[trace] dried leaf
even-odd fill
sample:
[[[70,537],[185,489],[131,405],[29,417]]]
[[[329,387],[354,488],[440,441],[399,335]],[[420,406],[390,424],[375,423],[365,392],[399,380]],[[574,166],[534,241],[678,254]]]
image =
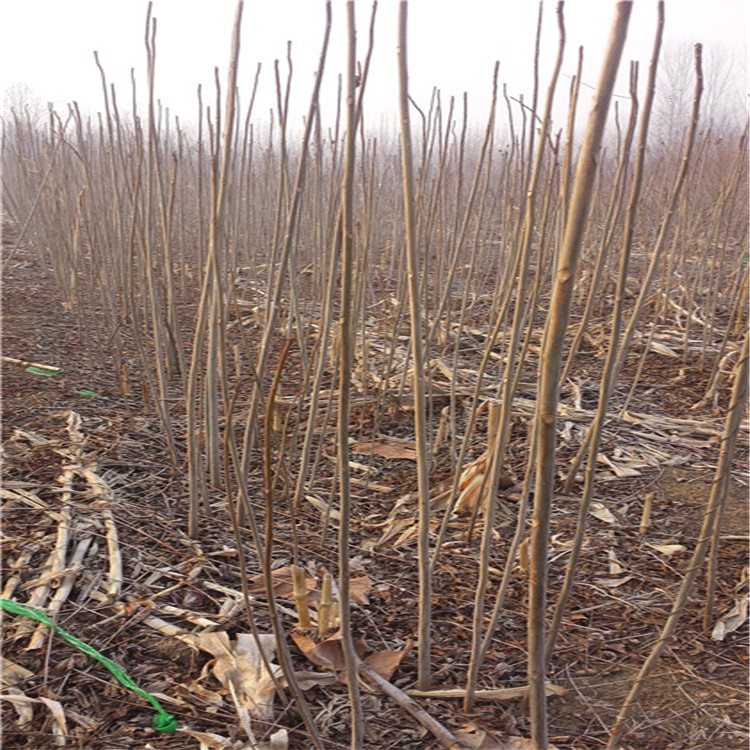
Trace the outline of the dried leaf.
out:
[[[662,355],[674,358],[681,356],[672,349],[665,345],[659,342],[652,340],[651,342],[650,349],[655,352]]]
[[[298,631],[292,631],[291,636],[295,643],[310,662],[323,669],[336,672],[343,670],[345,665],[341,643],[342,637],[341,632],[337,631],[323,640],[318,642]]]
[[[3,657],[2,658],[2,670],[0,673],[0,677],[4,686],[15,686],[34,676],[33,672]]]
[[[512,737],[502,742],[495,750],[537,750],[531,739],[520,737]],[[548,750],[556,750],[555,746],[548,744],[547,746]]]
[[[216,657],[213,666],[213,673],[220,682],[234,693],[242,706],[248,711],[250,715],[263,720],[273,719],[273,704],[275,692],[275,686],[272,676],[267,671],[255,638],[250,634],[238,634],[236,644],[232,646],[228,634],[224,631],[185,635],[183,639]],[[273,635],[262,633],[259,637],[261,647],[266,659],[277,676],[281,674],[281,668],[271,662],[275,654],[275,640]]]
[[[609,570],[609,575],[612,576],[620,575],[621,573],[625,572],[626,568],[617,560],[616,555],[613,549],[608,550]]]
[[[409,526],[395,541],[392,546],[395,549],[415,541],[418,533],[418,525],[412,522]]]
[[[387,680],[390,680],[403,659],[408,655],[411,650],[413,645],[411,641],[407,641],[404,649],[399,650],[383,651],[372,653],[364,661],[370,665],[380,676]]]
[[[2,699],[11,702],[18,716],[18,724],[22,726],[32,721],[33,717],[33,710],[32,706],[37,700],[26,695],[19,689],[10,687],[7,692],[0,697]]]
[[[288,738],[288,733],[286,729],[280,729],[275,732],[271,736],[267,742],[260,743],[253,746],[254,750],[287,750],[289,745]]]
[[[179,684],[174,686],[173,694],[179,695],[185,693],[192,701],[197,697],[201,702],[218,707],[224,707],[224,700],[223,695],[218,692],[210,690],[194,682],[190,684]],[[177,699],[177,703],[186,703],[181,699]],[[155,694],[158,699],[159,694]]]
[[[537,750],[531,739],[520,737],[512,737],[505,739],[501,739],[497,736],[472,724],[468,724],[464,729],[454,732],[455,738],[476,750]],[[548,750],[558,750],[555,746],[548,744],[547,746]]]
[[[616,519],[612,513],[601,503],[597,502],[593,502],[591,505],[591,509],[590,514],[594,517],[606,523],[615,523]]]
[[[200,745],[200,750],[227,750],[230,746],[230,740],[219,735],[212,733],[180,729],[178,731],[182,732],[190,736],[199,741]]]
[[[497,750],[500,746],[500,740],[496,737],[474,725],[470,724],[465,729],[454,731],[454,735],[459,742],[475,750]]]
[[[643,474],[632,464],[616,463],[610,459],[604,454],[598,454],[597,459],[600,463],[604,463],[611,468],[617,477],[627,477],[640,476]],[[638,465],[642,466],[642,462]]]
[[[316,641],[312,638],[299,631],[292,631],[291,636],[295,643],[309,661],[317,666],[330,672],[342,672],[345,667],[341,631],[339,630],[322,640]],[[409,640],[403,650],[373,652],[363,660],[388,681],[414,645]],[[370,650],[361,638],[355,644],[356,651],[362,656]]]
[[[416,447],[414,441],[384,441],[379,441],[355,443],[350,446],[350,452],[357,454],[373,454],[388,459],[406,459],[416,461],[417,457]]]
[[[365,479],[361,479],[356,477],[351,477],[350,482],[352,485],[364,487],[370,490],[386,493],[393,492],[396,487],[373,481],[369,478]],[[331,518],[337,521],[340,517],[340,513],[337,511],[331,511]]]
[[[307,690],[315,687],[332,685],[337,682],[335,675],[328,672],[324,673],[310,672],[306,671],[302,672],[295,672],[298,684],[301,690]]]
[[[748,582],[750,579],[750,566],[746,565],[742,569],[740,573],[739,580],[734,589],[735,592],[739,592]]]
[[[330,508],[330,505],[326,503],[321,499],[311,495],[305,495],[305,500],[314,507],[325,517],[327,515],[332,520],[336,521],[340,520],[340,513],[337,509]]]
[[[272,570],[271,574],[273,582],[273,590],[275,596],[292,599],[294,590],[291,566],[285,566]],[[265,582],[263,574],[258,574],[250,579],[248,588],[248,592],[252,594],[266,594]],[[315,589],[318,581],[314,578],[305,578],[306,587],[309,592]]]
[[[380,546],[414,524],[413,518],[398,518],[394,517],[389,520],[388,525],[377,541],[373,541],[373,546],[376,547]]]
[[[635,577],[630,575],[621,579],[611,578],[595,578],[594,582],[598,585],[604,586],[608,588],[613,588],[621,586],[629,581]]]
[[[57,746],[65,746],[67,742],[68,731],[65,713],[61,704],[57,701],[45,697],[41,697],[37,700],[45,705],[51,712],[54,722],[52,727],[52,731],[55,736],[54,743]]]
[[[739,628],[747,621],[749,600],[746,594],[736,601],[734,607],[717,621],[712,632],[712,639],[720,641],[727,635],[735,631]]]
[[[657,551],[669,557],[675,553],[684,551],[687,549],[684,545],[678,544],[663,544],[659,545],[649,544],[648,546]]]
[[[349,467],[356,470],[361,471],[366,474],[378,473],[378,469],[374,467],[351,460],[349,462]]]
[[[18,429],[14,429],[10,439],[14,441],[24,440],[30,443],[33,447],[38,448],[54,445],[60,442],[57,440],[52,440],[36,432]]]
[[[481,492],[485,474],[481,472],[474,472],[471,477],[460,494],[455,505],[455,512],[460,515],[471,512],[475,509],[481,498]]]
[[[479,457],[479,458],[465,466],[463,469],[459,479],[458,489],[461,490],[465,489],[470,482],[478,475],[483,475],[486,473],[487,465],[487,458],[486,453]]]
[[[350,601],[358,604],[365,605],[369,604],[368,594],[372,588],[372,582],[367,575],[359,575],[350,579],[349,586],[349,595]]]
[[[258,743],[253,741],[231,740],[214,733],[179,729],[184,733],[199,741],[201,750],[286,750],[288,746],[288,734],[286,729],[279,729],[271,736],[267,742]]]

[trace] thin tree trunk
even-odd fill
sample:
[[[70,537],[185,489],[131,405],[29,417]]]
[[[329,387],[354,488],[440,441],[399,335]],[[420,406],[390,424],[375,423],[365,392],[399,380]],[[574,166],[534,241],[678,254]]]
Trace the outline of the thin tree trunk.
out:
[[[594,99],[578,164],[568,218],[558,261],[543,348],[536,416],[538,441],[535,491],[531,535],[528,632],[528,669],[531,731],[535,748],[547,748],[548,738],[545,680],[545,623],[547,592],[549,529],[555,474],[557,408],[559,397],[559,381],[565,333],[567,328],[581,241],[596,174],[597,161],[612,93],[627,32],[632,3],[628,0],[618,3],[596,94]]]
[[[347,103],[347,123],[341,203],[341,224],[342,238],[339,367],[338,456],[340,511],[338,548],[339,558],[340,623],[351,714],[351,750],[358,750],[363,746],[364,726],[357,673],[358,661],[352,636],[350,598],[350,536],[351,502],[349,458],[349,420],[354,337],[353,282],[354,258],[353,186],[356,156],[356,86],[355,73],[356,51],[356,32],[353,0],[347,0],[348,49],[346,87]]]
[[[427,438],[427,423],[425,410],[424,355],[422,336],[422,313],[419,300],[419,286],[420,272],[416,241],[415,199],[411,131],[409,109],[407,40],[407,25],[408,1],[401,0],[399,8],[398,52],[399,94],[403,180],[405,234],[411,327],[411,343],[414,366],[413,384],[417,462],[419,521],[418,544],[419,590],[419,613],[418,634],[419,644],[417,685],[420,690],[428,690],[430,686],[431,660],[431,626],[432,586],[429,553],[430,508],[428,478],[429,448]]]

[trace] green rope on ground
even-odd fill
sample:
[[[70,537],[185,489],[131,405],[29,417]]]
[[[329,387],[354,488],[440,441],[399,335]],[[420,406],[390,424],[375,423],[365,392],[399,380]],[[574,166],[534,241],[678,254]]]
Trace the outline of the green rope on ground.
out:
[[[177,729],[178,723],[176,717],[166,712],[156,698],[138,686],[126,672],[117,664],[100,653],[92,647],[76,638],[54,623],[43,611],[0,597],[0,607],[4,610],[34,619],[49,627],[61,636],[64,640],[104,665],[116,678],[123,685],[150,702],[157,712],[152,721],[152,725],[158,732],[173,732]]]

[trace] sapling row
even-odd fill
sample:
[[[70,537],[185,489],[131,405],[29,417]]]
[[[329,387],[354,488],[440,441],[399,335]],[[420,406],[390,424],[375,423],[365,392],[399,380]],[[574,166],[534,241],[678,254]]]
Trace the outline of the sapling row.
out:
[[[89,355],[111,363],[113,388],[159,422],[164,455],[183,488],[169,508],[197,541],[207,535],[208,508],[222,502],[233,535],[251,633],[274,629],[287,689],[313,746],[325,742],[295,678],[284,612],[274,602],[272,571],[282,552],[291,558],[299,628],[322,640],[340,627],[351,714],[351,747],[363,747],[368,732],[357,676],[383,690],[449,744],[451,734],[415,709],[397,688],[367,670],[353,646],[359,624],[350,601],[351,559],[368,539],[369,504],[388,504],[395,489],[412,498],[416,548],[411,571],[419,593],[408,600],[417,635],[416,683],[426,694],[445,665],[438,663],[433,613],[455,534],[473,549],[471,623],[466,645],[464,707],[470,711],[491,660],[501,616],[528,617],[529,700],[533,741],[541,748],[548,742],[546,674],[563,657],[554,648],[571,610],[592,500],[601,488],[599,456],[606,427],[646,401],[650,365],[661,356],[680,368],[700,368],[702,395],[690,414],[725,402],[730,380],[735,383],[705,525],[670,619],[615,725],[618,737],[647,674],[676,627],[700,566],[709,559],[704,625],[709,626],[716,605],[720,519],[745,397],[739,381],[747,367],[747,145],[747,125],[734,126],[702,103],[704,74],[699,46],[694,56],[694,96],[669,142],[655,144],[650,128],[664,126],[656,101],[665,6],[658,4],[655,39],[647,76],[631,63],[628,96],[610,107],[632,3],[620,1],[585,131],[581,131],[584,50],[578,50],[562,129],[553,116],[566,60],[563,3],[553,17],[558,53],[546,77],[539,57],[549,21],[540,7],[531,61],[530,98],[502,84],[502,64],[486,72],[489,114],[477,125],[469,96],[453,97],[433,88],[424,102],[409,80],[408,41],[425,30],[407,27],[408,2],[399,2],[396,100],[399,128],[372,129],[367,86],[376,38],[377,3],[372,8],[366,45],[357,45],[357,7],[350,1],[341,20],[326,2],[317,68],[306,89],[290,44],[268,72],[257,66],[243,88],[240,2],[226,77],[216,72],[213,90],[197,89],[195,113],[175,117],[158,97],[157,25],[149,7],[145,32],[146,82],[133,78],[128,97],[108,83],[104,55],[94,57],[102,82],[103,112],[89,116],[73,103],[65,113],[50,108],[42,118],[13,109],[5,122],[3,202],[17,233],[4,263],[30,248],[53,275]],[[550,599],[549,536],[559,492],[579,496],[577,525],[562,582]],[[351,444],[407,438],[414,453],[407,475],[377,471],[382,457],[352,453]],[[571,431],[560,430],[558,408],[585,388],[593,391],[597,403]],[[308,608],[304,571],[315,559],[326,562],[316,619]],[[255,565],[265,579],[268,610],[253,605],[247,586]],[[631,520],[633,535],[645,536],[653,526],[653,494]],[[264,75],[273,82],[274,102],[268,113],[258,113],[257,94]],[[339,72],[332,120],[321,99],[324,79]],[[347,55],[336,57],[328,44],[336,22],[346,28]],[[512,582],[527,586],[529,616],[508,600]],[[511,539],[498,542],[498,526],[510,518],[515,525]],[[292,116],[297,99],[308,102],[301,124]]]

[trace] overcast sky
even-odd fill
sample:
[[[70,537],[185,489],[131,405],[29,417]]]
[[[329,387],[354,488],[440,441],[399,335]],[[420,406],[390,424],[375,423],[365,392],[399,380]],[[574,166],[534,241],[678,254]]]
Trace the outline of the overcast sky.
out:
[[[102,110],[101,84],[92,53],[96,50],[121,103],[130,101],[130,69],[135,68],[138,85],[145,89],[144,27],[147,3],[135,0],[0,0],[0,68],[4,87],[17,90],[17,83],[26,84],[35,96],[62,109],[74,99],[86,110]],[[433,86],[440,89],[446,104],[449,97],[469,94],[469,110],[475,122],[485,121],[494,60],[500,60],[500,83],[507,83],[509,95],[530,97],[537,3],[532,0],[411,0],[409,14],[411,92],[416,102],[427,107]],[[157,19],[157,96],[184,121],[194,119],[197,109],[196,88],[203,83],[204,102],[213,102],[213,68],[218,66],[225,81],[235,0],[154,0],[153,14]],[[286,56],[286,42],[291,39],[294,71],[292,100],[299,118],[306,107],[324,26],[324,0],[245,0],[240,67],[240,92],[247,103],[258,61],[263,65],[256,119],[267,120],[267,111],[273,104],[273,61]],[[710,53],[735,59],[734,85],[741,102],[746,93],[747,0],[666,0],[666,48],[702,41]],[[595,84],[615,5],[614,0],[568,0],[565,6],[567,42],[559,100],[566,98],[570,76],[575,72],[578,45],[584,45],[584,83]],[[376,48],[365,106],[367,122],[374,126],[391,122],[396,108],[396,48],[397,0],[380,0],[376,28]],[[639,59],[644,81],[655,27],[656,0],[635,0],[622,70],[627,70],[627,59]],[[331,92],[347,58],[344,45],[345,1],[333,0],[333,32],[326,73],[329,87],[324,100],[324,116],[329,124],[334,116]],[[555,1],[544,4],[541,83],[545,86],[557,46]],[[359,59],[364,58],[371,1],[357,0]],[[620,94],[627,94],[626,77],[621,77]]]

